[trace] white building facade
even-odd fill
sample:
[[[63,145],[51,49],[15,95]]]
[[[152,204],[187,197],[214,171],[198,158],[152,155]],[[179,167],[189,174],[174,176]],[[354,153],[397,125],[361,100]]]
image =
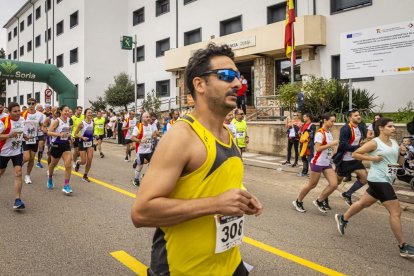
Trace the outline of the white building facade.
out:
[[[104,95],[104,91],[119,72],[127,72],[134,80],[134,51],[121,50],[119,40],[122,35],[137,36],[137,62],[138,106],[148,92],[157,91],[164,103],[162,109],[179,106],[181,102],[176,98],[186,95],[187,91],[183,75],[188,59],[195,50],[204,47],[209,42],[232,44],[235,48],[237,65],[249,82],[248,105],[254,105],[258,97],[274,95],[278,85],[287,81],[286,74],[290,65],[285,56],[283,46],[284,36],[285,0],[262,0],[258,1],[244,0],[129,0],[125,1],[73,0],[30,0],[5,24],[9,37],[7,53],[11,59],[44,63],[47,59],[47,48],[52,63],[57,65],[68,78],[78,86],[78,105],[90,106],[88,101]],[[410,20],[414,19],[414,6],[410,0],[389,1],[381,0],[296,0],[296,11],[295,36],[299,65],[295,67],[295,79],[311,75],[339,78],[340,33]],[[366,89],[377,96],[376,104],[383,107],[382,111],[395,111],[414,98],[412,90],[414,83],[413,75],[374,77],[354,80],[354,87]],[[26,104],[28,94],[36,94],[43,103],[46,85],[23,82],[7,83],[7,100]],[[51,30],[51,40],[45,44],[46,19]],[[71,19],[76,11],[78,23],[72,27]],[[41,35],[41,46],[35,47],[36,38]],[[46,18],[45,9],[48,1],[51,7]],[[41,5],[41,16],[36,20],[36,12]],[[28,24],[28,17],[31,13],[34,26]],[[31,52],[26,51],[30,40],[33,44]],[[58,24],[63,21],[63,34]],[[77,48],[77,61],[73,63],[75,56]],[[23,56],[19,51],[24,45]],[[24,20],[24,31],[20,28]]]

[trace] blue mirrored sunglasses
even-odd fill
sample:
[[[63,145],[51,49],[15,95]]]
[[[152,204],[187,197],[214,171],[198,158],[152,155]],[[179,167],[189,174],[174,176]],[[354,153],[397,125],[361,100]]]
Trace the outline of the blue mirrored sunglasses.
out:
[[[215,70],[211,70],[203,73],[203,74],[200,75],[203,76],[210,74],[216,74],[219,79],[223,81],[225,81],[231,83],[235,78],[240,79],[240,72],[236,71],[232,69],[217,69]]]

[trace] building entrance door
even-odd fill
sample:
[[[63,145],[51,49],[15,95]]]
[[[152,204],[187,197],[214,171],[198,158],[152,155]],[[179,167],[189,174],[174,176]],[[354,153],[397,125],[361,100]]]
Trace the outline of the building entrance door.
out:
[[[253,61],[250,61],[246,62],[242,62],[236,63],[236,65],[242,76],[243,75],[247,81],[248,89],[247,87],[246,96],[246,105],[249,106],[254,106],[254,66],[253,68],[254,63]]]

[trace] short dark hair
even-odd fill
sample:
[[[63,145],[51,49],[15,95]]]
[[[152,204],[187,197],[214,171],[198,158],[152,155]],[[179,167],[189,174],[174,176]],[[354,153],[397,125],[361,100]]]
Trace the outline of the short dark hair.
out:
[[[376,138],[377,137],[380,135],[380,131],[379,127],[385,127],[389,122],[393,122],[393,119],[389,118],[381,118],[375,122],[374,130],[374,134]]]
[[[230,57],[229,58],[234,61],[234,53],[230,47],[225,44],[219,46],[213,43],[209,43],[205,49],[197,50],[189,60],[185,72],[185,80],[188,88],[194,100],[196,98],[195,91],[193,83],[193,79],[200,76],[207,71],[211,70],[211,59],[215,57],[222,56]]]
[[[155,112],[150,112],[150,117],[156,117],[157,119],[157,116]]]
[[[10,113],[12,111],[12,107],[13,108],[17,106],[20,107],[20,105],[16,102],[11,102],[8,106],[8,108],[7,108]]]
[[[329,121],[331,117],[335,117],[336,119],[336,115],[334,114],[329,113],[325,113],[321,115],[320,118],[320,126],[322,129],[323,124],[325,121]]]
[[[90,110],[92,109],[90,108],[86,108],[84,111],[84,115],[86,115],[86,113]],[[100,112],[99,110],[98,112]]]
[[[83,107],[81,106],[77,106],[76,109],[80,109],[79,108],[83,109]]]
[[[30,98],[26,101],[30,102],[28,101],[32,101],[37,102],[35,98]]]
[[[347,111],[347,117],[350,117],[355,113],[360,111],[357,109],[351,109]]]

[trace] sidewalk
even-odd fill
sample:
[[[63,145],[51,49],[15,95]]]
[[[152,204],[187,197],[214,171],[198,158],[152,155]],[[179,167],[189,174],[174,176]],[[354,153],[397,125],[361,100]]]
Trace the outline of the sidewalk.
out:
[[[245,165],[265,168],[288,172],[294,174],[294,177],[299,177],[295,175],[302,170],[302,164],[299,160],[298,166],[293,168],[288,165],[281,165],[285,161],[285,157],[272,156],[255,153],[245,152],[247,153],[243,153],[243,161]],[[397,180],[393,186],[398,197],[400,201],[401,208],[405,211],[409,211],[414,213],[414,204],[409,202],[414,202],[414,191],[411,189],[409,184],[401,181]],[[341,193],[349,189],[355,181],[350,181],[352,182],[343,183],[338,186],[338,191]],[[363,188],[355,192],[353,196],[358,199],[362,196],[365,191],[365,188]],[[291,162],[295,161],[292,157]]]

